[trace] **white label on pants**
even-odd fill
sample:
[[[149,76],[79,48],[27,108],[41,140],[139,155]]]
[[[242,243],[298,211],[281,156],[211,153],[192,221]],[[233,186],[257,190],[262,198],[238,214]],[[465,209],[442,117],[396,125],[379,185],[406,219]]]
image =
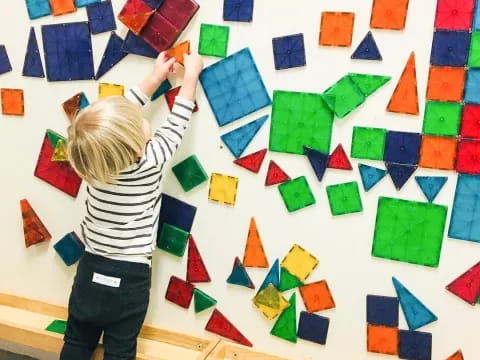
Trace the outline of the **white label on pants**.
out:
[[[97,273],[94,272],[92,282],[93,282],[111,287],[120,287],[121,278],[119,278],[107,276]]]

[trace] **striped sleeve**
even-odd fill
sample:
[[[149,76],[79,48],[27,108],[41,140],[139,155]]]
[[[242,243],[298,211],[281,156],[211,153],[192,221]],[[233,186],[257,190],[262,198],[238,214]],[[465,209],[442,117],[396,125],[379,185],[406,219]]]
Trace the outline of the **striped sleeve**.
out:
[[[137,87],[133,87],[126,92],[125,97],[133,103],[141,107],[145,105],[149,102],[149,98]]]

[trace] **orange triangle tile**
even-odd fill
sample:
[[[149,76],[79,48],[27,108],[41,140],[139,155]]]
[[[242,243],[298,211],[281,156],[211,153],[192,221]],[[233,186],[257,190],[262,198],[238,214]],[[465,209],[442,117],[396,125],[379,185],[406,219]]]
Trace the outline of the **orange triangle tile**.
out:
[[[183,65],[184,61],[184,55],[186,54],[190,54],[190,41],[187,40],[175,46],[168,50],[167,49],[166,55],[169,57],[173,57],[177,60],[175,61]]]
[[[250,224],[243,261],[243,265],[246,267],[251,267],[268,268],[269,265],[256,224],[255,220],[252,216]]]
[[[418,115],[419,113],[418,97],[416,73],[415,54],[412,52],[392,96],[387,107],[387,111],[405,114]]]
[[[46,228],[27,200],[23,198],[20,202],[23,223],[25,242],[27,248],[31,246],[51,239],[51,235]]]
[[[459,350],[452,355],[445,360],[464,360],[463,354],[461,350]]]

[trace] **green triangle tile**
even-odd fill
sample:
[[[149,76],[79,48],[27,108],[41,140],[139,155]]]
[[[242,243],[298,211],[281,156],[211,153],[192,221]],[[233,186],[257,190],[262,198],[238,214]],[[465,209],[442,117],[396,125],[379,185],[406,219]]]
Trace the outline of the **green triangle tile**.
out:
[[[273,335],[288,341],[295,343],[297,342],[297,332],[296,309],[296,293],[293,293],[289,300],[290,306],[285,310],[281,314],[274,325],[270,333]]]
[[[298,278],[293,275],[287,270],[283,268],[281,268],[280,279],[279,291],[283,292],[303,285],[303,281],[302,283]]]
[[[372,94],[381,87],[391,80],[391,76],[385,76],[365,74],[353,73],[349,73],[350,77],[353,81],[364,94],[368,96]]]
[[[65,334],[66,329],[67,325],[67,322],[63,320],[55,320],[47,326],[45,330],[61,334]]]
[[[52,147],[55,148],[58,141],[59,140],[63,140],[66,144],[66,139],[57,133],[53,131],[48,129],[47,131],[47,135],[50,141]]]
[[[195,313],[198,313],[203,311],[217,304],[217,301],[202,291],[196,288],[194,290],[194,303]]]

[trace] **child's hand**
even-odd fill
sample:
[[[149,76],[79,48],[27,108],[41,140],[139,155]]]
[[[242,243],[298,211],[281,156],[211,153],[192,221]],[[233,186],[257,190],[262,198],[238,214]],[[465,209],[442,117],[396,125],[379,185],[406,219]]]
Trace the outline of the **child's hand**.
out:
[[[185,54],[184,57],[185,77],[194,79],[198,79],[199,75],[203,68],[203,59],[196,53],[192,53],[189,55]]]
[[[169,73],[173,73],[173,67],[175,62],[175,58],[169,58],[166,56],[166,52],[161,52],[157,58],[154,65],[154,69],[152,75],[157,82],[160,83],[167,79],[167,77]]]

